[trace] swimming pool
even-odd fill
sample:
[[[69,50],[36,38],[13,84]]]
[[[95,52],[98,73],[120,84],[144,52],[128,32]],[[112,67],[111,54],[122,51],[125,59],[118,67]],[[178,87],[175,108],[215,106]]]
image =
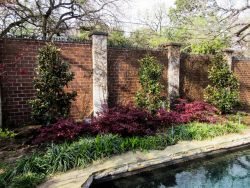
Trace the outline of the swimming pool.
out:
[[[202,159],[196,159],[196,160],[178,164],[179,165],[170,166],[150,171],[146,171],[135,175],[97,184],[91,185],[91,188],[159,188],[165,188],[169,187],[174,188],[221,188],[250,188],[250,147],[248,147],[243,149],[225,154],[207,157]]]

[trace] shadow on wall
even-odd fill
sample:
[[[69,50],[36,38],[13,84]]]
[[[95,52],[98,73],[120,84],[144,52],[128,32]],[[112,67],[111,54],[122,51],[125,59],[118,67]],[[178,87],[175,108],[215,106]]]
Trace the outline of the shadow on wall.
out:
[[[164,69],[163,74],[162,83],[165,87],[164,94],[167,95],[167,71],[168,59],[166,51],[156,50],[137,49],[119,48],[108,48],[108,80],[109,102],[109,106],[112,107],[118,104],[125,104],[129,102],[134,102],[134,98],[137,92],[140,88],[139,78],[138,73],[140,66],[138,60],[142,59],[148,54],[156,57],[159,62],[164,65]]]
[[[93,84],[92,75],[92,64],[91,45],[75,45],[68,47],[64,47],[64,45],[56,45],[61,49],[62,55],[64,60],[70,63],[70,68],[72,72],[74,72],[75,76],[74,80],[70,82],[69,86],[65,89],[68,91],[72,91],[73,90],[77,91],[77,95],[76,99],[72,104],[71,112],[71,116],[76,119],[82,120],[85,117],[87,117],[91,115],[92,109],[92,82]]]

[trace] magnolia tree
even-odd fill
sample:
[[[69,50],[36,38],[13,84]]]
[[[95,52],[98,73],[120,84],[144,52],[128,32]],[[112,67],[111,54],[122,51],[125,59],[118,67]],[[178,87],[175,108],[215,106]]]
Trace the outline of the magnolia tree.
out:
[[[164,87],[163,86],[160,82],[162,76],[163,70],[163,66],[157,62],[157,61],[154,57],[150,56],[146,56],[146,57],[142,59],[139,61],[140,65],[139,73],[140,83],[142,87],[140,91],[137,92],[136,97],[136,103],[138,106],[146,109],[152,113],[154,113],[158,110],[163,107],[166,101],[162,100],[162,98],[161,94]]]
[[[64,88],[69,84],[67,83],[74,79],[74,74],[69,71],[69,64],[63,60],[60,56],[60,51],[57,47],[52,44],[48,44],[39,50],[38,60],[37,75],[34,81],[34,86],[36,90],[36,97],[30,101],[32,108],[32,115],[35,120],[40,123],[47,124],[53,122],[59,118],[64,118],[68,117],[72,100],[74,100],[77,94],[75,91],[71,92],[65,92]]]
[[[220,109],[222,113],[227,113],[232,112],[233,108],[238,104],[239,104],[239,82],[234,74],[230,71],[228,66],[226,62],[221,53],[217,53],[219,54],[216,54],[212,61],[212,65],[209,70],[209,75],[208,77],[211,83],[211,84],[207,86],[204,93],[204,97],[206,101],[214,105],[219,109]]]

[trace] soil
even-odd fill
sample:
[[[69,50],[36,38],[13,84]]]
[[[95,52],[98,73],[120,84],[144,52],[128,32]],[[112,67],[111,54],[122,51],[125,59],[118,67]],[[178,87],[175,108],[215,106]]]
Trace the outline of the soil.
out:
[[[0,163],[3,164],[3,163],[10,164],[10,165],[16,162],[16,160],[26,155],[30,154],[36,150],[38,146],[31,145],[30,143],[36,131],[40,126],[28,126],[20,128],[14,130],[15,133],[17,133],[17,137],[16,135],[15,139],[7,139],[1,140],[0,138]],[[1,168],[0,170],[1,172]]]

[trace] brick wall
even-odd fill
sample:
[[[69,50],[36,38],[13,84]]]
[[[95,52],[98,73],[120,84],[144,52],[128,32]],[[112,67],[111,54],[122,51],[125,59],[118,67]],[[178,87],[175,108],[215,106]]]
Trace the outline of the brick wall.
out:
[[[3,110],[3,120],[5,124],[20,124],[24,122],[30,121],[30,107],[27,102],[34,96],[35,91],[33,87],[32,81],[35,74],[34,70],[36,66],[36,58],[38,49],[46,43],[42,41],[6,39],[1,41],[3,45],[1,61],[5,66],[6,73],[2,80]],[[62,43],[58,42],[54,43],[61,49],[62,57],[70,63],[71,69],[75,74],[75,78],[70,84],[68,90],[72,90],[72,88],[78,92],[77,100],[72,105],[71,116],[77,119],[80,118],[84,115],[89,113],[92,109],[92,65],[91,44]]]
[[[181,56],[180,75],[180,97],[185,98],[193,100],[203,100],[203,92],[204,90],[207,86],[209,82],[208,77],[208,66],[210,63],[210,57],[206,55],[190,55],[184,54]]]
[[[151,55],[156,57],[159,63],[161,63],[164,67],[162,83],[165,87],[164,89],[164,93],[167,94],[167,68],[168,62],[167,51],[158,51],[133,49],[129,49],[109,48],[108,51],[108,79],[109,101],[109,106],[113,106],[120,103],[134,102],[134,98],[136,93],[140,87],[139,78],[138,76],[139,64],[138,60],[142,58],[147,54]]]
[[[9,125],[17,125],[31,121],[30,120],[30,115],[31,109],[27,101],[34,97],[35,92],[32,81],[35,75],[36,59],[38,49],[45,45],[45,42],[41,41],[18,39],[1,39],[0,43],[1,54],[0,52],[1,61],[5,66],[6,73],[1,81],[2,85],[3,111],[4,124]],[[165,87],[164,94],[167,94],[167,63],[168,65],[167,51],[160,51],[118,48],[108,48],[108,73],[109,103],[111,107],[118,103],[134,101],[134,97],[137,91],[140,87],[138,74],[139,66],[138,60],[142,58],[147,54],[155,56],[160,63],[163,64],[164,68],[162,83]],[[92,57],[91,44],[58,42],[54,42],[61,50],[63,59],[69,62],[71,66],[71,71],[75,72],[75,79],[71,82],[66,90],[70,91],[73,89],[77,91],[78,95],[75,102],[73,102],[71,110],[71,116],[76,119],[80,119],[91,114],[93,105],[92,92]],[[4,48],[1,49],[1,44]]]
[[[239,80],[240,84],[240,97],[242,108],[249,111],[250,109],[250,60],[235,60],[232,67],[235,74]]]
[[[32,82],[35,75],[36,59],[37,53],[39,48],[46,44],[42,41],[13,39],[0,39],[0,65],[4,65],[6,73],[1,77],[3,106],[3,119],[5,125],[12,124],[19,125],[30,121],[30,115],[31,109],[27,102],[34,96],[35,92]],[[133,102],[136,93],[140,88],[139,78],[138,74],[139,66],[138,60],[144,57],[148,54],[154,56],[164,67],[162,83],[165,87],[162,95],[167,95],[168,81],[168,54],[167,50],[153,50],[137,49],[115,48],[108,48],[108,75],[109,105],[114,106],[121,103]],[[61,49],[62,57],[70,63],[71,69],[75,74],[75,79],[69,84],[68,91],[76,90],[78,94],[76,101],[72,103],[71,116],[77,120],[90,115],[93,110],[93,97],[92,59],[92,45],[89,43],[78,43],[56,42],[55,44]],[[184,98],[188,98],[192,100],[203,100],[203,92],[209,82],[208,78],[208,67],[211,60],[211,56],[201,55],[182,55],[180,66],[180,96]],[[241,101],[245,109],[250,109],[250,60],[239,60],[233,62],[233,69],[241,84],[240,89]]]

